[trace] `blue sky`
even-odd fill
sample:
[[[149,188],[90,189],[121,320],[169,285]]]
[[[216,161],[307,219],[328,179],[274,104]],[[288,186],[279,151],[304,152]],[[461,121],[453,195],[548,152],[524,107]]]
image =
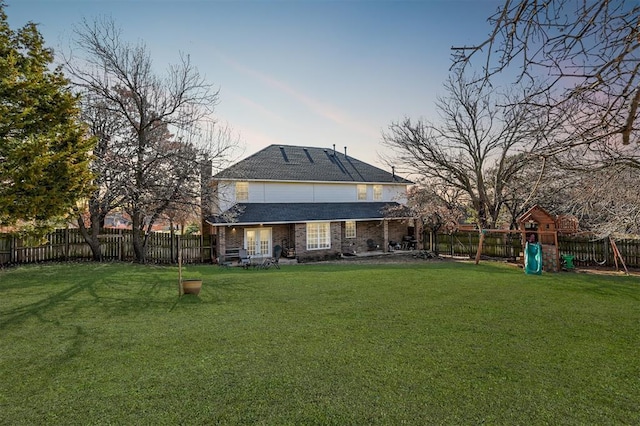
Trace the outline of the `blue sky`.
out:
[[[379,166],[386,151],[381,142],[381,132],[393,121],[406,117],[438,120],[434,105],[437,96],[444,94],[442,87],[450,68],[451,46],[477,43],[491,30],[486,20],[503,2],[492,0],[339,1],[285,1],[141,0],[6,0],[10,26],[15,29],[28,21],[37,23],[48,45],[58,50],[67,49],[74,25],[100,16],[111,16],[122,29],[125,38],[132,42],[143,41],[148,47],[159,73],[176,61],[180,52],[188,54],[201,73],[220,90],[220,102],[215,113],[221,122],[228,123],[239,136],[248,155],[271,144],[284,144],[336,148],[342,152],[347,145],[349,155]]]

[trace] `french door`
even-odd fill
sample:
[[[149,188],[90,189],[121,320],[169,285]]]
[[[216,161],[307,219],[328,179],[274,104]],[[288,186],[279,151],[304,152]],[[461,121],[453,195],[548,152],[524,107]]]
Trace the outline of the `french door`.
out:
[[[272,256],[272,228],[246,228],[244,237],[245,247],[249,256]]]

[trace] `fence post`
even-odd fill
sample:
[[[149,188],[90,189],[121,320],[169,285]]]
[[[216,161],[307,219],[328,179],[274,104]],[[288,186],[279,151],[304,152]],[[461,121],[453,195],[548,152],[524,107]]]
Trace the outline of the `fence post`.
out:
[[[70,236],[69,229],[67,226],[64,231],[64,240],[65,244],[64,249],[64,256],[65,260],[69,260],[70,246]]]
[[[124,237],[122,229],[118,229],[118,235],[117,242],[118,240],[117,251],[117,256],[119,261],[123,261],[123,251]]]
[[[200,233],[200,262],[203,263],[204,263],[205,256],[204,245],[204,237],[203,233]]]
[[[15,263],[18,258],[18,254],[16,248],[16,237],[15,235],[11,235],[11,240],[9,243],[9,263]]]
[[[454,238],[453,233],[450,233],[450,255],[453,256],[454,256]]]

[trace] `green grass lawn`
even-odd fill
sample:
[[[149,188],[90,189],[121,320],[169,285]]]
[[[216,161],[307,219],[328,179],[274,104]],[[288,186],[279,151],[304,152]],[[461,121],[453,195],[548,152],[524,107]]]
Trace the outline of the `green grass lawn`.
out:
[[[281,270],[223,269],[211,266],[189,266],[183,276],[205,280],[201,296],[177,297],[177,268],[120,264],[56,264],[0,270],[0,425],[65,424],[267,424],[271,425],[458,424],[640,424],[640,278],[566,273],[531,276],[514,267],[488,263],[429,262],[383,265],[327,264],[283,266]]]

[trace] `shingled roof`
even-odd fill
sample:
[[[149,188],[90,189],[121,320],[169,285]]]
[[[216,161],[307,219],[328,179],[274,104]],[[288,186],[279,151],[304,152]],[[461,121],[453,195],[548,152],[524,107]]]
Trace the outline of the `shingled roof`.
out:
[[[366,220],[385,218],[385,207],[397,208],[399,204],[395,202],[347,202],[343,203],[240,203],[237,206],[240,213],[230,222],[219,216],[212,216],[205,219],[213,225],[230,224],[251,224],[296,223],[312,221]]]
[[[352,182],[390,183],[413,184],[410,181],[332,149],[283,145],[271,145],[215,175],[213,179],[295,181]]]

